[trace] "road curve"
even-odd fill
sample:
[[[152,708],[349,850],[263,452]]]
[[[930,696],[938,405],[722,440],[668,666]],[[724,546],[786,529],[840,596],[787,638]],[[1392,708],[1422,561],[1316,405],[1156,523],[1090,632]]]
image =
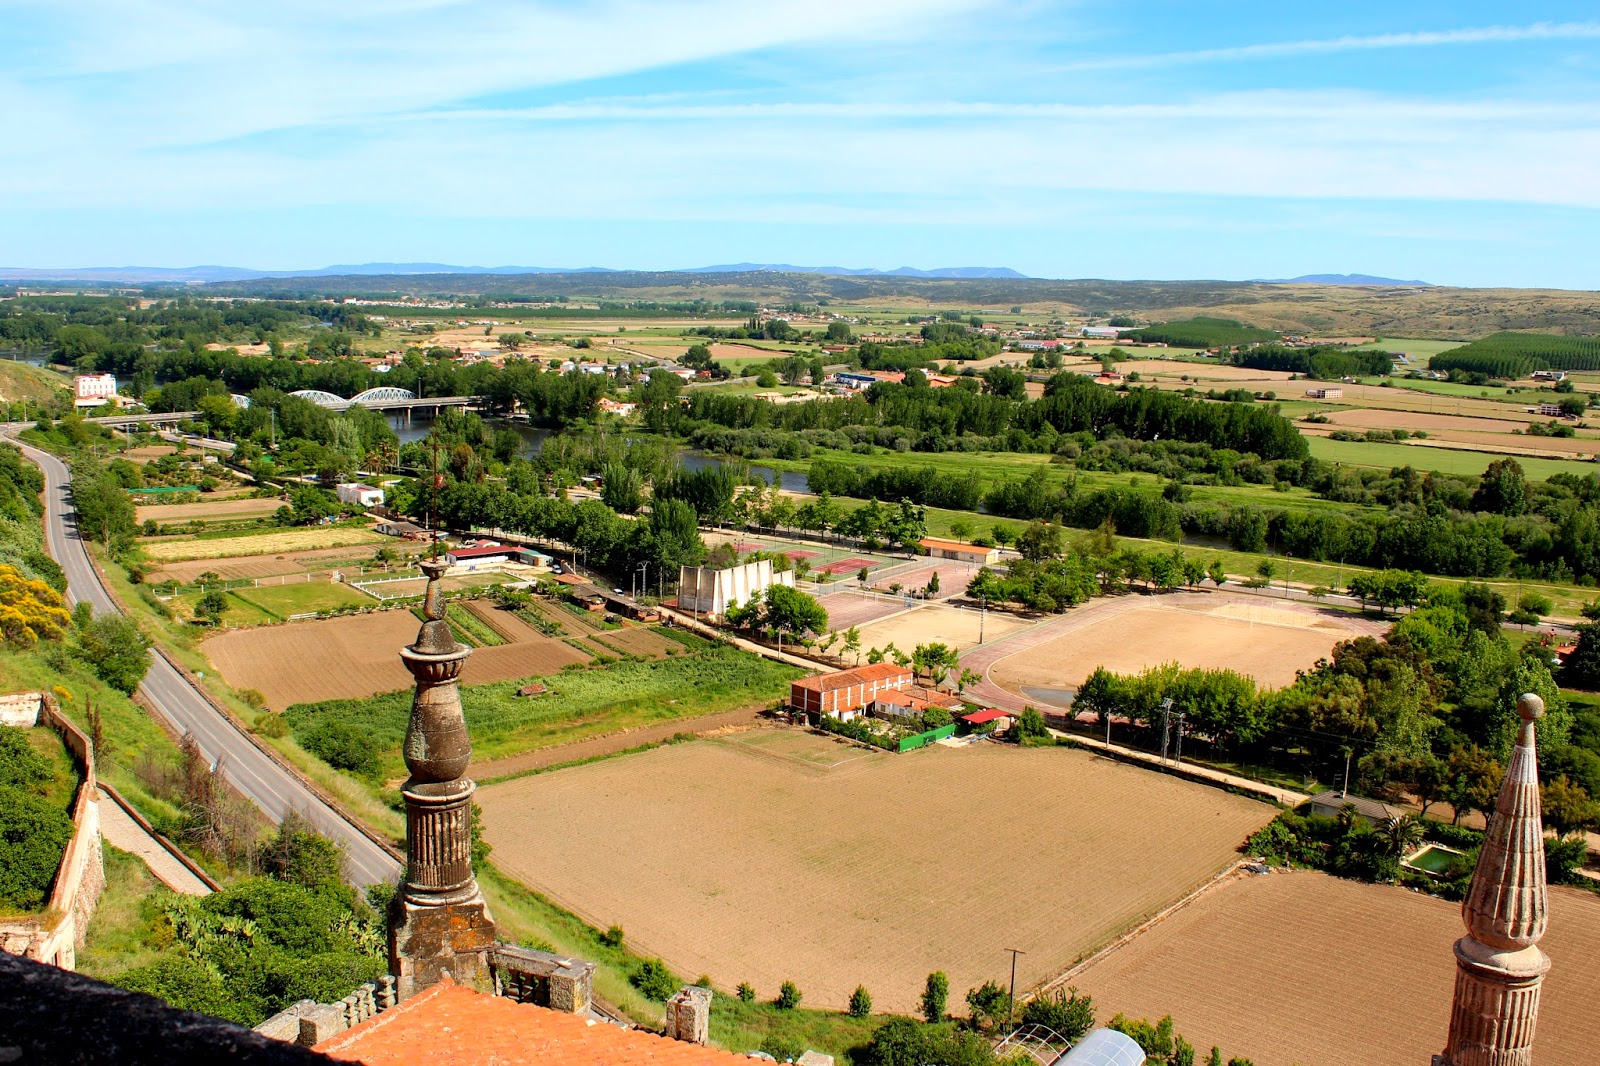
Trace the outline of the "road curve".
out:
[[[179,670],[161,656],[152,654],[152,664],[139,692],[176,733],[191,735],[207,758],[222,761],[223,772],[233,785],[276,823],[291,810],[301,813],[321,832],[345,848],[349,878],[359,887],[398,880],[400,864],[289,771],[259,749],[227,716],[215,708]],[[50,454],[14,441],[45,474],[45,529],[47,548],[67,575],[69,604],[87,601],[97,614],[120,610],[105,588],[78,533],[75,510],[69,492],[70,472],[64,463]],[[18,427],[12,425],[5,432],[13,435]]]

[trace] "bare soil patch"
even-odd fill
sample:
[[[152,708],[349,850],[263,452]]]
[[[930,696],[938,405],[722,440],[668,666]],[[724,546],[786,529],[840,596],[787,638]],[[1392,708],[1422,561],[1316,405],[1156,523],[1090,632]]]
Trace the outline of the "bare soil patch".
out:
[[[1461,430],[1509,434],[1514,430],[1524,429],[1531,417],[1521,420],[1499,419],[1409,411],[1379,410],[1368,408],[1352,408],[1329,411],[1328,418],[1336,425],[1368,428],[1422,430],[1432,433],[1443,430]]]
[[[187,504],[160,504],[136,507],[136,519],[141,522],[151,519],[161,522],[179,521],[197,518],[202,519],[216,519],[271,515],[284,503],[276,498],[247,498],[204,501]]]
[[[1447,1034],[1455,967],[1451,946],[1463,933],[1458,905],[1391,886],[1369,885],[1306,871],[1248,878],[1219,887],[1072,977],[1072,984],[1093,996],[1102,1018],[1118,1011],[1154,1019],[1171,1012],[1177,1029],[1198,1047],[1221,1046],[1225,1054],[1248,1057],[1261,1066],[1346,1066],[1351,1063],[1423,1063],[1442,1048]],[[1592,964],[1600,950],[1600,898],[1569,888],[1554,888],[1550,895],[1551,921],[1542,945],[1554,965],[1544,985],[1535,1048],[1540,1066],[1584,1066],[1594,1061],[1590,1005],[1600,999],[1600,969]]]
[[[488,786],[480,791],[487,837],[502,869],[602,927],[620,923],[636,951],[660,955],[681,974],[709,974],[723,990],[748,979],[764,998],[792,978],[812,1005],[841,1009],[857,983],[869,988],[879,1009],[913,1010],[928,971],[946,970],[954,996],[1000,973],[1007,947],[1025,948],[1017,977],[1025,988],[1057,972],[1229,865],[1243,837],[1272,818],[1273,809],[1240,797],[1066,749],[932,748],[905,755],[866,752],[827,737],[796,734],[781,751],[749,751],[740,743],[700,741]],[[583,810],[582,833],[551,811]]]
[[[660,658],[665,657],[669,649],[674,647],[681,650],[681,646],[650,629],[629,627],[619,630],[598,634],[590,638],[590,642],[601,643],[613,647],[628,654]]]
[[[1255,678],[1261,685],[1277,687],[1292,683],[1295,673],[1330,652],[1336,643],[1365,633],[1357,621],[1329,611],[1285,605],[1273,606],[1243,600],[1175,605],[1153,600],[1100,600],[1080,610],[1081,625],[1059,636],[995,662],[989,677],[1006,689],[1075,687],[1099,665],[1118,673],[1136,673],[1147,667],[1175,661],[1186,667],[1228,668]]]

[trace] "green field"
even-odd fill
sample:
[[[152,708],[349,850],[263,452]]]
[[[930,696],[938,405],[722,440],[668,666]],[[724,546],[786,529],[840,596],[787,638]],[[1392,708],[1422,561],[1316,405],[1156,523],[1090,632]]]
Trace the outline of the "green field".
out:
[[[1434,355],[1462,346],[1463,341],[1408,338],[1380,338],[1376,342],[1351,348],[1352,351],[1365,351],[1369,350],[1399,352],[1410,355],[1420,368],[1425,368]]]
[[[786,694],[789,681],[802,675],[797,669],[722,645],[700,647],[695,653],[650,662],[621,662],[602,668],[557,673],[541,679],[553,691],[535,700],[516,696],[526,679],[463,688],[462,697],[477,759],[490,760],[584,738],[750,706],[768,704]],[[291,706],[286,713],[298,741],[311,752],[319,750],[318,738],[330,730],[352,730],[376,753],[380,778],[403,773],[399,748],[409,714],[412,693],[405,691],[359,700],[337,700]]]
[[[233,590],[233,595],[269,613],[285,618],[298,614],[312,613],[348,607],[370,606],[376,601],[343,583],[313,581]]]
[[[1417,444],[1338,441],[1325,437],[1308,437],[1313,456],[1332,462],[1387,469],[1409,465],[1418,470],[1479,477],[1492,461],[1507,457],[1494,453],[1467,451]],[[1531,479],[1545,479],[1556,473],[1569,473],[1591,477],[1600,471],[1600,465],[1590,461],[1548,459],[1539,457],[1513,456]]]

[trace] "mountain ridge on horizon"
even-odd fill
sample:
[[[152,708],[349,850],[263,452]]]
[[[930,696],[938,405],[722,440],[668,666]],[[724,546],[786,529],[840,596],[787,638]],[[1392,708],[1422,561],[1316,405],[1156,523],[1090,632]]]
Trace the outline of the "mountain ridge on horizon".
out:
[[[609,273],[663,273],[708,274],[757,272],[798,273],[838,276],[974,279],[1029,279],[1027,275],[1005,267],[948,267],[925,270],[907,266],[886,270],[874,268],[810,267],[781,264],[726,264],[661,271],[633,271],[602,267],[560,268],[529,266],[464,266],[426,262],[372,262],[360,264],[338,264],[316,269],[264,270],[208,264],[177,268],[136,266],[57,268],[0,267],[0,280],[146,284],[151,283],[195,284],[272,279],[448,274],[467,275],[515,275]]]

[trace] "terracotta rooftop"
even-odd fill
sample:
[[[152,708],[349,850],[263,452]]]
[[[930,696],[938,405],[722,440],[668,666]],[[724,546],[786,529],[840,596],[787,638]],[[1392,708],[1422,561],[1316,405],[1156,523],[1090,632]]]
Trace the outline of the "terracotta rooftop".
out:
[[[892,663],[880,663],[799,679],[791,684],[800,687],[824,692],[866,682],[912,677],[911,671]]]
[[[680,1041],[474,991],[446,980],[313,1048],[333,1059],[375,1066],[520,1066],[752,1066],[750,1057]]]

